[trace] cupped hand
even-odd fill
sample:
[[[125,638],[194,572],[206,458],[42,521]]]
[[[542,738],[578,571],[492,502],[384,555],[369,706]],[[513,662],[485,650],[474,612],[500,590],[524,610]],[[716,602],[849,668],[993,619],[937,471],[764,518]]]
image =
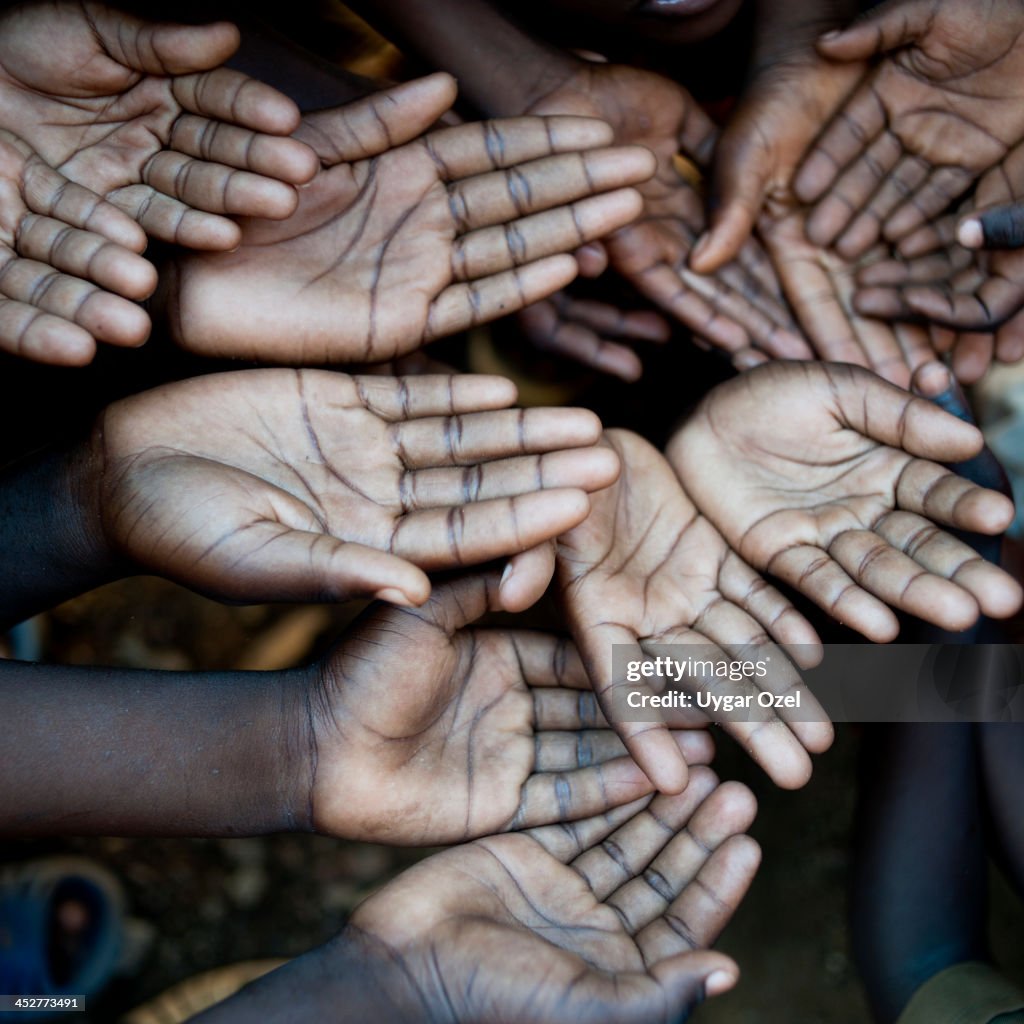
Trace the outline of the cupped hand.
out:
[[[810,237],[820,245],[836,244],[849,258],[862,254],[882,236],[896,243],[945,209],[1024,138],[1024,108],[1020,84],[1024,79],[1024,11],[1015,0],[968,0],[954,3],[943,0],[888,0],[845,30],[822,38],[818,49],[829,59],[858,62],[880,55],[881,61],[822,134],[795,178],[795,191],[802,200],[818,204],[808,226]]]
[[[310,179],[317,161],[307,146],[287,137],[299,125],[299,110],[289,98],[241,73],[219,67],[239,46],[238,30],[225,22],[200,27],[148,22],[98,3],[44,2],[37,0],[10,8],[0,18],[0,125],[24,138],[44,160],[70,179],[109,199],[139,222],[148,234],[163,240],[200,248],[227,249],[238,243],[238,228],[226,215],[288,216],[298,202],[295,186]]]
[[[638,188],[643,198],[643,211],[636,221],[604,241],[611,265],[656,306],[743,363],[762,361],[768,355],[798,358],[810,354],[779,294],[771,267],[754,241],[743,248],[737,260],[712,277],[696,273],[688,265],[691,250],[705,228],[704,204],[692,180],[682,173],[677,159],[680,152],[700,168],[709,164],[716,137],[714,126],[684,89],[668,78],[640,69],[619,65],[582,62],[578,72],[531,106],[530,113],[583,115],[599,118],[611,125],[617,145],[643,145],[657,157],[657,173]]]
[[[570,1022],[597,1020],[615,1024],[680,1021],[704,998],[718,995],[735,985],[739,972],[732,959],[708,949],[735,912],[755,874],[761,857],[757,844],[745,834],[757,809],[751,792],[736,782],[719,783],[710,769],[697,768],[687,791],[675,797],[660,796],[589,819],[478,840],[426,859],[383,888],[354,911],[347,935],[380,949],[398,980],[390,992],[403,993],[410,1020]]]
[[[855,366],[780,362],[753,371],[714,389],[669,445],[668,456],[696,504],[741,557],[799,590],[843,623],[880,643],[895,638],[899,626],[890,606],[952,631],[967,629],[982,614],[1006,618],[1021,606],[1021,588],[1012,578],[935,524],[991,535],[1003,531],[1014,516],[1012,503],[1001,494],[980,488],[937,463],[964,461],[980,452],[983,440],[978,429]]]
[[[640,436],[624,431],[607,431],[604,441],[619,457],[623,473],[614,485],[593,495],[590,517],[557,540],[557,578],[565,613],[601,707],[639,765],[662,792],[679,792],[687,783],[686,764],[664,721],[628,721],[619,697],[630,684],[615,675],[612,645],[623,645],[625,660],[643,661],[653,645],[701,645],[728,660],[744,660],[754,648],[773,650],[768,635],[783,643],[799,645],[807,665],[820,656],[817,634],[784,597],[763,581],[728,545],[712,524],[698,512],[663,456]],[[817,721],[797,721],[772,715],[765,721],[725,721],[723,725],[779,785],[796,789],[808,780],[812,768],[806,751],[821,752],[831,744],[832,727],[822,711]],[[732,684],[717,681],[720,688],[756,694],[760,688],[780,693],[803,689],[798,675],[777,650],[768,677]],[[713,679],[687,680],[683,686],[711,689],[717,684]],[[812,694],[803,690],[803,718],[816,707]]]
[[[24,140],[0,128],[0,350],[45,363],[61,365],[81,365],[93,359],[97,341],[130,346],[144,343],[150,328],[149,316],[132,300],[146,298],[156,285],[155,268],[138,254],[145,247],[145,236],[129,217],[91,191],[69,181],[43,161]]]
[[[417,139],[455,99],[454,79],[438,74],[335,110],[307,117],[297,135],[313,146],[324,166],[303,190],[297,211],[284,221],[246,220],[240,246],[231,253],[186,255],[178,261],[167,293],[174,337],[187,348],[207,355],[242,356],[292,363],[377,361],[393,358],[438,337],[513,312],[556,291],[576,275],[573,249],[632,220],[640,210],[639,196],[629,186],[654,172],[652,157],[639,147],[607,149],[611,129],[594,119],[530,117],[468,124],[437,130]]]
[[[537,349],[559,355],[630,382],[638,380],[642,374],[642,361],[628,342],[666,342],[670,335],[670,326],[662,316],[651,310],[630,311],[607,302],[575,297],[570,290],[564,290],[526,308],[518,314],[519,325],[525,336]]]
[[[549,634],[470,627],[487,611],[500,609],[497,573],[467,577],[438,586],[426,605],[419,609],[371,608],[317,667],[309,699],[316,763],[311,802],[314,823],[318,830],[359,840],[407,845],[433,845],[463,842],[476,837],[601,814],[650,793],[653,787],[601,716],[573,645]],[[707,764],[714,750],[708,733],[673,733],[679,754],[692,764]]]
[[[513,384],[501,378],[472,376],[354,377],[331,372],[281,369],[218,374],[169,385],[116,403],[103,413],[93,434],[88,506],[102,529],[105,544],[137,571],[153,571],[217,598],[240,601],[333,600],[372,595],[401,604],[422,604],[431,589],[424,570],[450,569],[528,550],[582,521],[590,507],[585,491],[606,486],[619,472],[614,454],[590,447],[600,438],[600,421],[586,410],[509,408],[517,397]]]

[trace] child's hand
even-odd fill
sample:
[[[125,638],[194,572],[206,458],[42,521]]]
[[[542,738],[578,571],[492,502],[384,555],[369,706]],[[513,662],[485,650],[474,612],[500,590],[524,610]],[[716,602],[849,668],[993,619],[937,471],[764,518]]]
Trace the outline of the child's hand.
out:
[[[979,452],[983,441],[978,429],[856,367],[815,363],[771,363],[714,389],[668,447],[669,458],[698,507],[717,526],[731,547],[756,568],[770,572],[808,596],[840,621],[879,643],[893,640],[899,627],[890,605],[951,631],[969,628],[981,614],[1006,618],[1021,605],[1021,588],[1008,574],[979,558],[969,547],[940,530],[934,523],[985,534],[999,534],[1013,518],[1013,504],[1001,494],[978,487],[933,461],[959,462]]]
[[[738,782],[720,783],[709,769],[697,768],[685,794],[648,798],[588,819],[480,839],[428,857],[383,887],[356,909],[344,931],[327,944],[266,975],[194,1020],[196,1024],[226,1024],[257,1019],[299,1022],[334,1020],[339,1006],[358,1020],[563,1024],[595,1019],[623,1024],[684,1019],[698,1003],[728,991],[736,982],[739,970],[730,958],[709,949],[742,901],[760,863],[760,848],[746,833],[757,811],[753,794]]]
[[[145,235],[124,213],[89,190],[73,183],[43,161],[22,139],[0,128],[0,349],[29,359],[59,365],[87,364],[95,354],[97,340],[117,345],[135,346],[145,341],[151,327],[146,312],[129,299],[145,299],[156,285],[156,270],[138,254],[145,246]]]
[[[298,202],[294,186],[307,181],[316,171],[316,158],[307,146],[287,137],[299,124],[299,110],[289,98],[241,73],[218,67],[237,49],[239,37],[234,26],[224,23],[197,27],[146,22],[98,3],[38,2],[13,7],[0,18],[0,124],[28,141],[44,160],[68,178],[111,200],[134,218],[153,237],[197,248],[228,249],[238,244],[238,227],[223,215],[288,216]]]
[[[1016,0],[889,0],[843,31],[821,38],[818,49],[829,59],[858,62],[881,55],[881,62],[830,123],[799,170],[794,188],[801,201],[818,203],[808,227],[812,240],[821,245],[838,244],[850,257],[862,254],[882,236],[896,243],[948,207],[980,174],[997,164],[1024,138],[1024,11]]]
[[[439,585],[423,609],[373,608],[353,626],[340,645],[319,664],[309,701],[316,759],[312,796],[313,823],[318,830],[359,840],[406,845],[432,845],[462,842],[480,836],[600,814],[650,793],[652,786],[601,717],[574,647],[563,639],[538,633],[469,627],[489,609],[498,609],[498,576],[490,573]],[[714,750],[707,734],[674,733],[676,748],[690,763],[708,763]]]
[[[308,117],[297,134],[315,149],[325,166],[302,193],[298,210],[284,222],[245,221],[241,245],[231,253],[182,258],[169,298],[171,328],[181,345],[204,354],[253,357],[292,364],[388,360],[433,339],[515,311],[557,290],[577,274],[572,250],[632,220],[640,210],[639,196],[628,185],[646,179],[654,170],[652,155],[638,147],[607,149],[611,129],[594,119],[530,117],[468,124],[438,130],[400,146],[429,127],[455,98],[451,76],[436,75],[334,110]]]
[[[699,644],[723,650],[722,658],[742,661],[751,646],[770,644],[767,633],[782,643],[805,645],[809,664],[814,662],[819,638],[793,606],[732,552],[710,522],[698,513],[663,456],[639,436],[623,431],[608,431],[604,437],[621,459],[622,475],[615,485],[592,496],[591,516],[558,540],[558,580],[568,620],[602,710],[659,791],[680,792],[687,783],[686,764],[664,723],[622,721],[615,698],[625,682],[613,674],[613,644],[629,645],[635,651],[628,659],[642,661],[652,645]],[[818,753],[831,745],[832,729],[822,711],[818,722],[772,720],[772,728],[763,728],[765,722],[727,722],[723,727],[738,738],[777,783],[791,789],[807,782],[812,768],[804,748]],[[760,688],[784,693],[801,686],[798,676],[780,653],[768,678],[725,685],[745,693],[758,693]],[[707,724],[707,719],[698,712],[684,720],[686,725]],[[804,713],[816,704],[810,692],[803,691]],[[707,681],[693,682],[696,687],[711,686]]]
[[[804,330],[820,359],[869,367],[882,377],[900,386],[909,386],[912,374],[919,366],[936,359],[927,331],[919,325],[886,322],[861,315],[854,303],[858,265],[832,249],[827,249],[809,239],[807,229],[808,211],[789,196],[779,194],[769,199],[759,222],[759,233],[774,263],[787,296]]]
[[[765,359],[764,355],[799,358],[812,355],[779,295],[772,269],[754,241],[743,248],[738,259],[714,277],[704,277],[687,266],[692,247],[705,230],[703,202],[696,190],[678,171],[674,160],[680,151],[700,168],[708,165],[716,138],[715,127],[681,86],[657,74],[621,65],[585,64],[568,80],[533,105],[529,112],[545,114],[576,114],[600,118],[612,126],[617,144],[640,144],[657,156],[657,173],[639,188],[644,201],[643,211],[637,222],[617,232],[605,242],[611,265],[652,302],[745,365]]]
[[[108,546],[136,567],[155,572],[222,599],[243,601],[328,600],[371,595],[402,604],[422,604],[431,589],[424,570],[456,568],[524,551],[581,522],[590,508],[585,491],[607,486],[619,472],[614,453],[589,447],[600,438],[600,422],[588,411],[561,409],[514,410],[515,386],[502,378],[470,376],[354,377],[326,371],[248,370],[175,383],[116,403],[104,412],[94,433],[93,499]]]

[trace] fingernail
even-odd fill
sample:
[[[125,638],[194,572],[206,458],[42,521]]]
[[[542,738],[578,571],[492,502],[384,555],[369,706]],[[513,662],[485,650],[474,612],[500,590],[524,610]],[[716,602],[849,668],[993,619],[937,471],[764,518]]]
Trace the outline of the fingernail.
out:
[[[833,29],[823,34],[820,38],[822,42],[828,42],[838,38],[842,35],[841,30]]]
[[[503,587],[512,576],[514,571],[512,562],[509,562],[504,569],[500,582],[499,587]]]
[[[958,240],[961,245],[967,248],[976,249],[982,246],[984,239],[984,233],[982,225],[980,221],[975,219],[970,219],[965,221],[959,226],[957,234]]]
[[[691,265],[701,257],[708,249],[710,241],[710,237],[709,233],[704,233],[698,240],[691,252],[690,260]]]
[[[712,973],[705,982],[705,992],[708,997],[714,997],[723,993],[731,989],[734,983],[734,978],[727,972],[723,970],[717,970]]]
[[[374,597],[379,600],[383,601],[404,607],[411,607],[412,603],[404,592],[396,588],[383,588],[375,593]]]

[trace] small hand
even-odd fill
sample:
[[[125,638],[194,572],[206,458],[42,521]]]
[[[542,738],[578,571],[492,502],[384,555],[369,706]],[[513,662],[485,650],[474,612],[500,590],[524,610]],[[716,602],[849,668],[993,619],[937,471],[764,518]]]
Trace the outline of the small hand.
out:
[[[982,614],[1005,618],[1021,606],[1021,588],[1010,576],[937,527],[936,523],[985,534],[999,534],[1013,518],[1013,504],[1001,494],[980,488],[933,461],[959,462],[973,456],[983,447],[980,431],[857,367],[815,363],[773,363],[715,388],[669,445],[668,456],[699,508],[722,533],[729,545],[754,567],[772,573],[819,604],[835,618],[879,643],[895,638],[899,625],[888,605],[950,630],[967,629]]]
[[[778,356],[811,356],[780,296],[770,265],[753,241],[744,248],[738,260],[710,278],[688,268],[689,253],[705,227],[703,202],[693,183],[680,172],[677,155],[680,151],[700,168],[708,165],[716,138],[716,128],[682,87],[661,75],[625,66],[587,63],[567,81],[532,106],[530,113],[571,113],[600,118],[612,126],[617,144],[639,144],[653,152],[657,159],[657,174],[639,187],[645,206],[637,221],[604,241],[612,266],[654,304],[715,345],[743,361],[763,361],[765,353]]]
[[[919,366],[936,359],[925,329],[909,324],[895,324],[862,315],[854,301],[857,266],[835,250],[824,248],[809,239],[807,229],[808,211],[789,196],[778,195],[769,199],[759,222],[759,233],[771,257],[783,287],[801,325],[819,357],[827,361],[844,362],[871,368],[882,377],[900,386],[908,386],[913,373]]]
[[[512,312],[553,293],[576,276],[576,264],[568,253],[584,242],[625,224],[639,213],[640,199],[629,186],[653,173],[653,158],[639,147],[604,149],[611,137],[608,127],[593,119],[531,117],[461,125],[420,136],[455,99],[454,79],[438,74],[338,109],[308,117],[297,135],[310,143],[324,166],[302,193],[298,210],[285,221],[246,220],[240,246],[231,253],[184,256],[176,266],[176,279],[168,289],[172,330],[181,345],[204,354],[301,363],[380,361],[408,352],[433,339]]]
[[[1024,138],[1024,115],[1019,84],[1024,76],[1024,13],[1014,0],[947,2],[943,0],[889,0],[843,31],[822,38],[818,49],[829,59],[859,62],[878,55],[882,61],[827,127],[795,178],[795,192],[803,201],[819,203],[807,227],[811,238],[821,246],[836,243],[849,258],[862,254],[882,236],[896,243],[945,209]]]
[[[469,627],[488,610],[499,609],[496,574],[468,577],[438,587],[423,609],[373,608],[355,624],[338,647],[320,662],[310,699],[316,760],[312,797],[313,819],[318,830],[365,841],[407,845],[433,845],[463,842],[476,837],[601,814],[650,793],[652,787],[601,716],[574,647],[566,641],[546,634]],[[690,763],[708,763],[714,750],[707,733],[673,733],[677,751]]]
[[[218,374],[173,384],[115,403],[104,412],[93,435],[92,502],[109,548],[138,568],[155,572],[218,598],[251,602],[282,600],[333,601],[369,595],[404,604],[422,604],[431,589],[423,570],[455,568],[527,550],[578,524],[590,510],[585,490],[606,486],[619,472],[612,452],[587,448],[600,438],[600,422],[588,411],[556,409],[514,410],[515,386],[502,378],[469,376],[355,377],[330,372],[281,369]]]
[[[791,605],[733,552],[708,520],[698,513],[663,456],[639,436],[625,431],[607,431],[605,441],[619,455],[623,474],[615,485],[592,496],[592,513],[582,524],[559,538],[557,577],[567,618],[601,707],[635,759],[662,792],[679,792],[686,784],[686,765],[664,723],[627,721],[617,699],[627,684],[613,673],[613,644],[633,649],[627,659],[642,661],[652,645],[699,644],[721,652],[729,660],[742,660],[752,646],[770,644],[766,631],[781,642],[807,646],[809,665],[819,653],[816,633]],[[833,730],[822,712],[818,722],[785,721],[773,716],[767,729],[764,722],[727,722],[723,727],[735,736],[778,784],[793,789],[807,782],[812,768],[806,750],[820,752],[830,746]],[[780,654],[770,676],[736,685],[736,691],[756,693],[759,686],[779,693],[802,686],[797,674]],[[814,706],[813,697],[804,691],[804,710]],[[712,681],[693,682],[696,688],[711,688]]]
[[[238,227],[224,215],[288,216],[298,202],[295,188],[315,173],[316,159],[307,147],[287,136],[298,126],[299,112],[290,99],[238,72],[218,67],[238,48],[238,29],[227,23],[196,27],[148,22],[98,3],[35,2],[15,6],[0,16],[0,125],[22,136],[44,160],[70,179],[105,197],[135,218],[149,234],[160,239],[200,248],[229,249],[238,243]]]
[[[155,269],[138,254],[145,246],[145,235],[125,214],[87,189],[73,183],[45,163],[22,139],[0,128],[0,349],[26,358],[57,365],[79,365],[90,362],[96,351],[96,341],[132,346],[145,342],[150,326],[148,315],[130,299],[145,299],[156,285]]]
[[[408,1019],[557,1023],[590,1020],[625,1022],[680,1021],[703,998],[716,996],[734,986],[739,971],[729,958],[708,949],[736,910],[757,870],[761,851],[745,833],[757,810],[752,794],[737,782],[719,783],[710,769],[698,768],[683,795],[655,797],[587,820],[483,839],[425,859],[358,907],[343,938],[357,936],[383,950],[409,1003]]]
[[[638,380],[642,373],[642,364],[638,355],[626,342],[641,341],[658,343],[668,341],[671,329],[665,319],[653,311],[627,311],[609,303],[574,297],[571,291],[560,291],[518,313],[519,325],[526,337],[536,348],[563,356],[630,382]]]

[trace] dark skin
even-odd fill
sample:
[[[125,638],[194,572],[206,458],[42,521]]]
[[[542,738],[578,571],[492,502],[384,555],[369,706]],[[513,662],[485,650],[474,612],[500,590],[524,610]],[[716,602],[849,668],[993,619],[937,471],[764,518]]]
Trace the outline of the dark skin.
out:
[[[357,909],[348,927],[336,939],[255,983],[197,1019],[205,1024],[230,1024],[258,1016],[268,1022],[337,1020],[340,1005],[349,1016],[386,1021],[538,1021],[667,1022],[683,1019],[703,998],[716,996],[734,986],[739,972],[729,957],[708,950],[742,898],[759,864],[759,847],[744,833],[756,811],[752,794],[737,783],[720,784],[708,769],[696,769],[690,786],[682,796],[649,798],[592,819],[475,841],[430,858],[396,879]]]

